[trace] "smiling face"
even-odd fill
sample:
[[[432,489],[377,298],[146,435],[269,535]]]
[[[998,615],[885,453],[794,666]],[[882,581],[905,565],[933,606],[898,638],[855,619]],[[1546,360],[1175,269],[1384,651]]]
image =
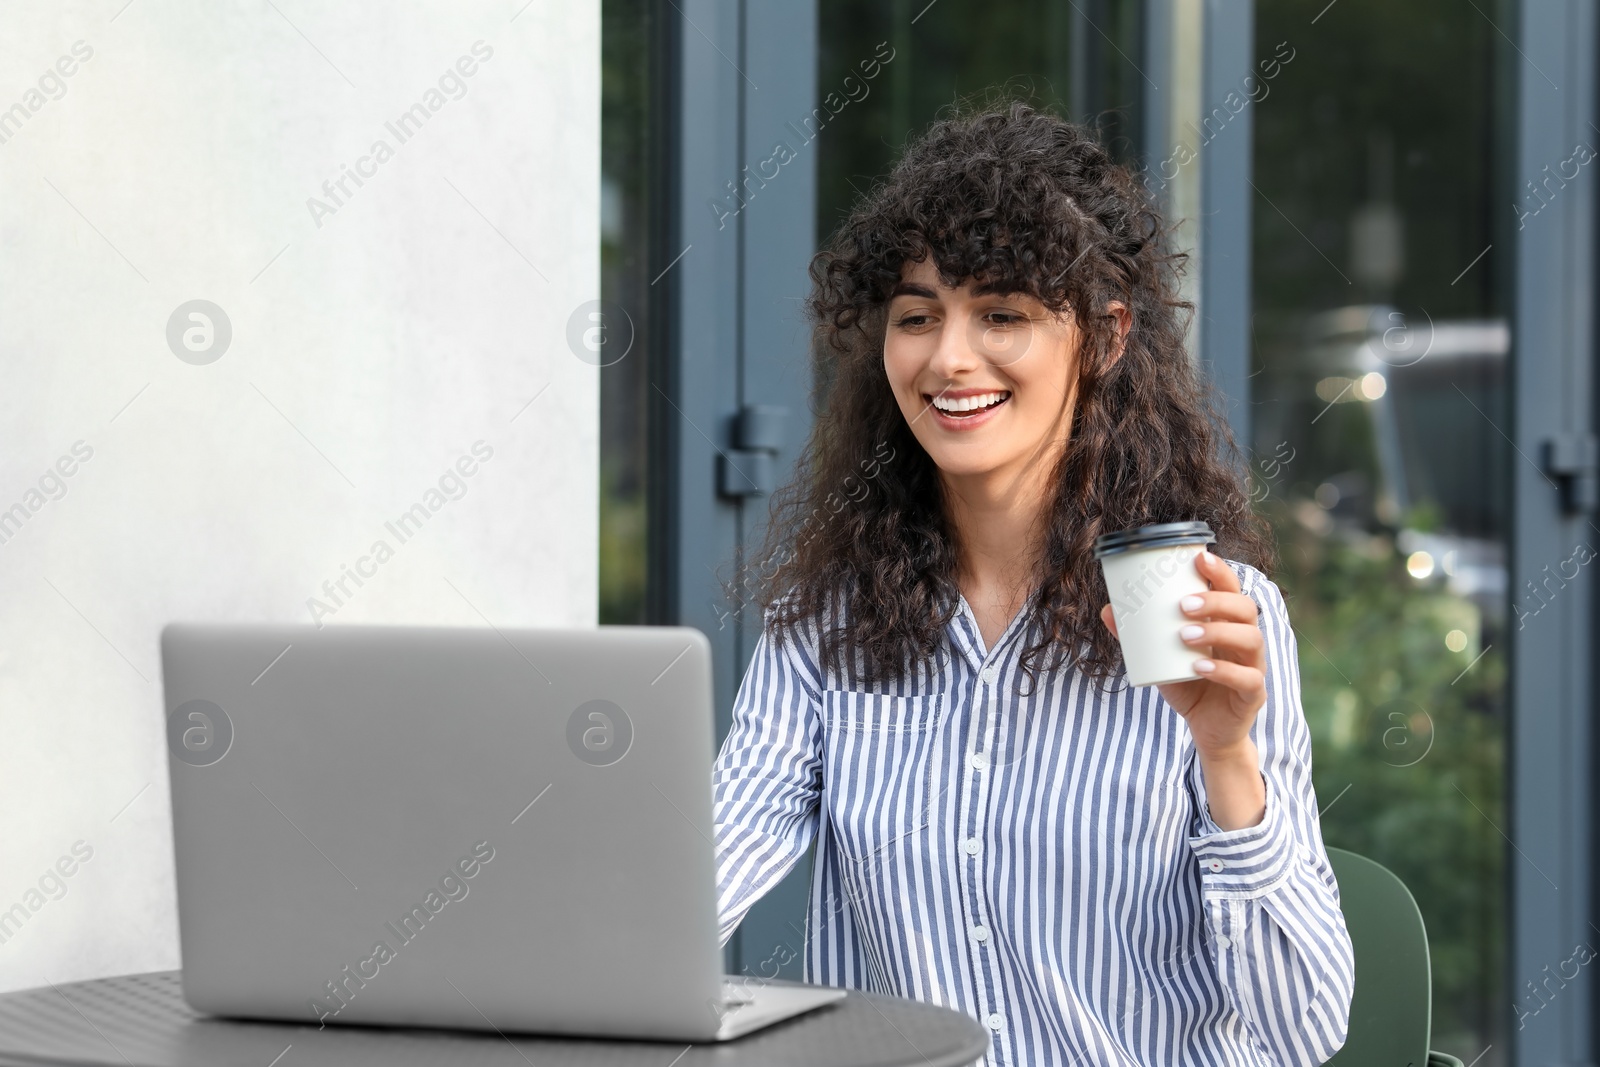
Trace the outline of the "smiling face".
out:
[[[1035,465],[1042,472],[1052,468],[1070,434],[1076,387],[1080,332],[1069,314],[1058,318],[1034,297],[1020,293],[998,293],[967,278],[959,288],[943,286],[931,259],[905,265],[889,304],[884,349],[886,376],[912,432],[946,478],[960,481],[999,478],[1008,485]]]

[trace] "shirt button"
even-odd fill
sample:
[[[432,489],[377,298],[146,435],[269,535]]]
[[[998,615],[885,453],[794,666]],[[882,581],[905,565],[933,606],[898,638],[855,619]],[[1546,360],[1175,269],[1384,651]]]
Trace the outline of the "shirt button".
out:
[[[1216,939],[1216,945],[1219,950],[1225,951],[1231,948],[1231,940],[1224,935],[1218,935]]]
[[[971,931],[971,935],[973,939],[979,942],[984,942],[988,939],[989,933],[986,927],[979,925],[973,927]]]
[[[981,677],[984,683],[993,684],[997,676],[997,671],[993,666],[982,670]]]
[[[969,855],[975,856],[981,851],[981,844],[978,838],[970,837],[964,843],[965,852]]]
[[[972,768],[980,771],[985,769],[988,764],[988,758],[984,752],[972,752],[969,757],[969,762]]]
[[[1224,863],[1219,859],[1213,858],[1205,863],[1205,867],[1214,873],[1224,870]]]
[[[987,1019],[987,1023],[990,1029],[997,1031],[1001,1029],[1004,1021],[1002,1016],[998,1013],[991,1013]]]

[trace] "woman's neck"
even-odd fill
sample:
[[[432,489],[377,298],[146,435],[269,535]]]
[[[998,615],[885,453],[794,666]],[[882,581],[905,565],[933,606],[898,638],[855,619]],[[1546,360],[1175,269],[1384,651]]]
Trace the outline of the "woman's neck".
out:
[[[970,603],[977,597],[991,602],[1018,603],[1030,592],[1040,553],[1045,513],[1045,487],[1036,467],[1029,474],[1004,480],[991,476],[943,478],[948,512],[960,552],[958,582]]]

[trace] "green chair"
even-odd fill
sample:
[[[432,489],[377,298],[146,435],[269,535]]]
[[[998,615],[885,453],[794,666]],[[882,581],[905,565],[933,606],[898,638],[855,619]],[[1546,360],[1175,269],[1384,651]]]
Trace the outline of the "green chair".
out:
[[[1422,915],[1411,893],[1397,876],[1378,863],[1352,852],[1328,847],[1327,852],[1339,887],[1342,909],[1354,949],[1355,984],[1346,1043],[1327,1064],[1344,1067],[1463,1067],[1461,1059],[1428,1049],[1431,1037],[1431,976],[1429,952]]]

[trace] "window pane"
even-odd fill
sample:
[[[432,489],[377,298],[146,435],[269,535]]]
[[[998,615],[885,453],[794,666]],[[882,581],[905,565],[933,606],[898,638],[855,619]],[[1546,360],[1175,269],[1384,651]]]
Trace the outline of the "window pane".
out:
[[[1505,990],[1504,797],[1507,450],[1504,436],[1509,335],[1489,246],[1492,214],[1511,200],[1497,195],[1495,29],[1471,6],[1432,0],[1401,5],[1345,0],[1325,13],[1308,37],[1304,4],[1258,0],[1257,50],[1287,39],[1297,51],[1255,113],[1252,416],[1254,492],[1279,532],[1280,574],[1299,635],[1304,707],[1315,739],[1315,775],[1326,843],[1370,856],[1398,873],[1416,897],[1428,926],[1434,979],[1433,1047],[1472,1060],[1492,1044],[1479,1067],[1502,1062]]]
[[[603,0],[602,17],[601,298],[606,310],[605,364],[601,368],[601,444],[599,620],[603,625],[645,623],[646,555],[646,385],[649,356],[648,316],[651,143],[650,121],[655,103],[648,92],[653,71],[652,32],[657,7],[646,0]]]
[[[819,96],[851,97],[819,135],[819,238],[825,238],[843,219],[856,197],[887,171],[909,132],[922,130],[946,104],[995,87],[1076,120],[1095,122],[1119,156],[1130,159],[1139,144],[1136,125],[1143,80],[1134,64],[1139,54],[1139,4],[1130,0],[1010,0],[1002,4],[970,0],[821,0]],[[861,78],[861,62],[873,59],[879,44],[886,42],[893,55],[863,89],[851,87]]]

